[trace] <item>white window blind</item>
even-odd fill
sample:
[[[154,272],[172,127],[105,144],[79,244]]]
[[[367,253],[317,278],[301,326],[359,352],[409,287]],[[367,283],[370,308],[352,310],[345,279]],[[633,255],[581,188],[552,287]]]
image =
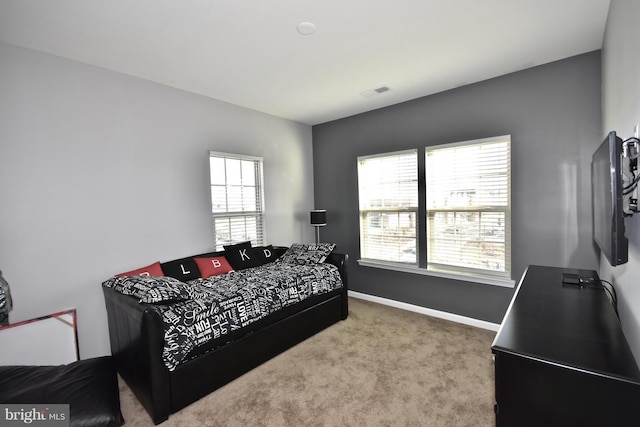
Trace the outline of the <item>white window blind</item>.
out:
[[[504,276],[510,276],[511,258],[510,135],[486,139],[426,148],[426,159],[427,261],[428,269],[467,272]]]
[[[215,245],[217,250],[222,250],[224,245],[250,240],[255,245],[264,245],[264,239],[263,175],[262,168],[263,162],[261,158],[222,153],[210,152],[210,176],[212,209]]]
[[[361,257],[367,259],[417,264],[417,223],[418,199],[417,150],[406,151],[358,158],[358,177]]]

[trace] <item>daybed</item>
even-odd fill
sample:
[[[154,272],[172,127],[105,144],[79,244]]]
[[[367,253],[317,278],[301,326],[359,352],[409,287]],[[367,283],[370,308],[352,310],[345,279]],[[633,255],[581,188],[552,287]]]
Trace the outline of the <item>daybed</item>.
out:
[[[143,269],[116,276],[103,283],[108,318],[111,349],[118,371],[150,415],[155,425],[165,421],[169,416],[273,357],[329,326],[348,317],[346,255],[332,252],[334,245],[293,245],[289,248],[271,246],[254,248],[248,243],[225,247],[225,252],[215,252],[184,258]],[[206,278],[211,262],[217,268],[235,271]],[[325,284],[325,275],[333,278],[333,287]],[[266,282],[264,288],[253,286],[259,281]],[[232,300],[241,302],[239,307],[229,305]],[[185,334],[196,341],[190,344],[186,342]],[[192,324],[197,327],[186,333],[185,328]],[[213,293],[218,302],[207,300]],[[131,275],[140,273],[149,277]],[[309,269],[310,273],[297,273]],[[170,352],[177,350],[178,356]]]
[[[53,419],[61,420],[69,415],[67,420],[69,427],[118,427],[124,423],[121,411],[116,370],[112,359],[109,355],[72,362],[66,365],[50,366],[0,366],[0,403],[7,408],[0,416],[0,425],[37,425],[45,424],[40,422],[44,416],[57,418],[45,418],[48,426]],[[54,414],[53,405],[68,405],[69,414]],[[8,412],[24,413],[22,420],[18,415],[10,417]]]

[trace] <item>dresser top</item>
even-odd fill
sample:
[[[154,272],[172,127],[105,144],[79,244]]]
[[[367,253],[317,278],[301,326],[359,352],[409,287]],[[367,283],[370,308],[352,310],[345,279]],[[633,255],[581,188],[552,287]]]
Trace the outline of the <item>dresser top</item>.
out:
[[[606,292],[601,287],[596,271],[537,266],[529,266],[520,282],[494,341],[491,351],[509,353],[600,375],[640,383],[640,372],[622,331],[621,326]],[[594,280],[589,284],[580,286],[563,283],[563,273],[572,273]]]

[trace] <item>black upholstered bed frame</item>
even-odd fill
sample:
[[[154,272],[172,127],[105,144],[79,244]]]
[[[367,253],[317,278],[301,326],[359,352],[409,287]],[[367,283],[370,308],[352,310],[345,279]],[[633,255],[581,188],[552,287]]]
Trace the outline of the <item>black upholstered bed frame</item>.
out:
[[[345,287],[322,295],[318,295],[275,313],[241,330],[210,343],[204,348],[195,349],[188,361],[183,362],[173,371],[169,371],[162,360],[164,341],[164,327],[160,315],[148,305],[139,303],[134,297],[123,295],[109,288],[103,287],[108,318],[111,349],[119,373],[149,413],[154,423],[158,424],[168,419],[169,415],[178,411],[273,357],[348,316],[346,254],[331,253],[325,262],[337,265]]]

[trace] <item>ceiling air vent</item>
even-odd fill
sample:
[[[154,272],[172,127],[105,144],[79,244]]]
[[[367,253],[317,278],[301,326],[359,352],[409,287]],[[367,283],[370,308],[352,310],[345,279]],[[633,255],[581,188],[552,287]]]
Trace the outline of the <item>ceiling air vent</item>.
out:
[[[377,88],[373,89],[366,90],[362,92],[360,92],[360,95],[367,98],[372,97],[390,90],[390,88],[386,86],[382,86]]]

